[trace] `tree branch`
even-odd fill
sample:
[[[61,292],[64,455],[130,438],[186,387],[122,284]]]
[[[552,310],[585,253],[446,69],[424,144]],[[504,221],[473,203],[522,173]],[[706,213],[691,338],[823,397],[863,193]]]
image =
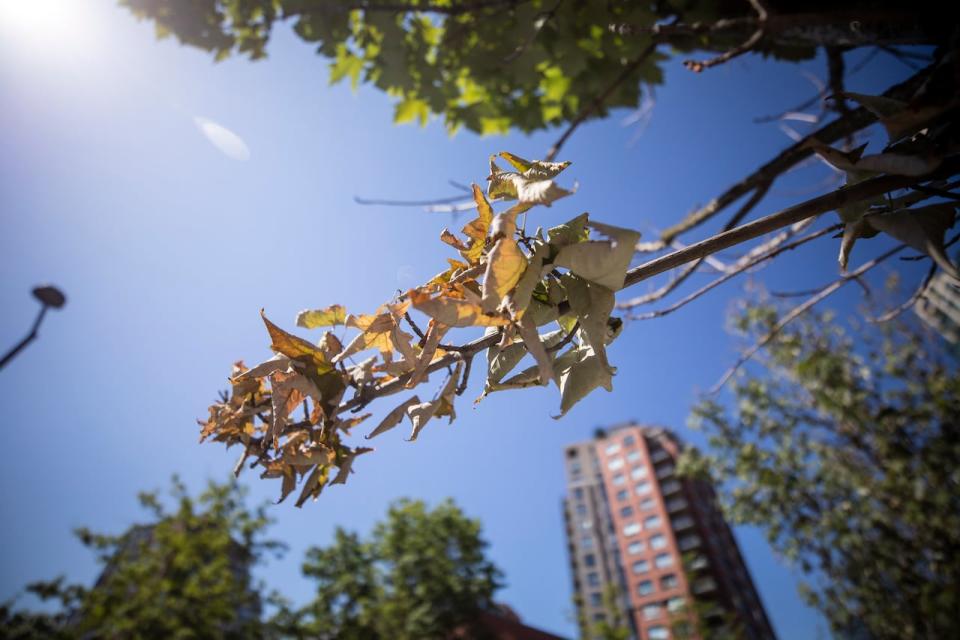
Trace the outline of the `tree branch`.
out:
[[[843,224],[840,224],[825,228],[807,235],[790,243],[781,246],[748,261],[725,273],[704,286],[668,307],[648,313],[627,316],[632,320],[646,320],[666,316],[689,303],[736,276],[759,264],[771,259],[784,252],[791,250],[829,233],[834,232],[842,228]],[[617,308],[625,308],[622,304]]]
[[[814,217],[849,203],[866,199],[890,191],[911,186],[918,181],[953,174],[960,170],[960,158],[950,158],[944,162],[935,174],[929,177],[884,176],[876,177],[813,199],[712,237],[683,249],[664,255],[627,271],[624,288],[635,285],[648,278],[671,269],[808,218]],[[426,374],[451,366],[458,358],[464,358],[495,345],[501,339],[498,332],[474,340],[461,347],[459,353],[450,353],[427,366]],[[403,391],[410,377],[408,373],[372,390],[364,402]],[[355,398],[341,404],[337,409],[337,413],[349,410],[359,405],[359,400]]]
[[[795,165],[813,154],[813,150],[809,147],[809,140],[815,139],[825,144],[830,144],[855,132],[873,123],[877,118],[865,108],[861,107],[852,111],[848,117],[840,118],[821,128],[786,149],[740,182],[732,186],[705,206],[689,214],[686,218],[662,232],[660,243],[665,247],[675,237],[700,225],[764,182],[772,182],[780,175]],[[930,74],[934,67],[930,66],[901,83],[889,89],[882,95],[889,98],[907,100],[915,93]]]

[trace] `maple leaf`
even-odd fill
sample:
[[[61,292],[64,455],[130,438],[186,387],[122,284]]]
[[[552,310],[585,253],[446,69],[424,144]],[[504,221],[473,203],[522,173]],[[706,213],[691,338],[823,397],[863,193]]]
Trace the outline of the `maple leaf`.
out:
[[[420,403],[419,397],[416,394],[389,412],[375,429],[364,438],[370,439],[387,431],[398,425],[406,414],[408,408],[412,406]]]
[[[333,370],[333,365],[320,348],[303,339],[286,332],[270,321],[261,309],[261,316],[271,338],[271,349],[275,352],[286,356],[292,359],[312,364],[318,374],[322,374]]]
[[[356,458],[360,455],[374,451],[374,448],[364,447],[357,447],[344,456],[338,466],[339,468],[338,473],[330,483],[331,485],[338,484],[345,484],[348,477],[352,470],[352,465]]]
[[[481,307],[485,313],[491,313],[499,307],[503,299],[514,287],[520,279],[527,265],[526,257],[512,237],[501,237],[487,256],[487,264],[483,283]]]
[[[614,291],[621,289],[640,234],[636,231],[589,221],[588,226],[607,236],[608,240],[591,240],[567,245],[561,248],[554,259],[554,264],[566,268],[585,279]]]
[[[344,325],[346,317],[346,309],[341,305],[335,304],[324,309],[312,310],[303,310],[297,315],[295,323],[298,326],[310,329],[326,326]]]
[[[429,316],[438,322],[448,327],[493,326],[501,326],[509,323],[509,319],[495,314],[487,314],[480,305],[463,300],[445,296],[433,297],[428,293],[417,290],[411,290],[407,295],[416,309]]]

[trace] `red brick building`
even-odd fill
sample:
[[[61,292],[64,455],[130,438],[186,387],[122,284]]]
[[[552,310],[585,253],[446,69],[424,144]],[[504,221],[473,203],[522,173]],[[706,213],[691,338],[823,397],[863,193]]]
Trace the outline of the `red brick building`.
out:
[[[714,491],[708,483],[680,478],[675,474],[676,459],[683,445],[669,430],[630,423],[598,432],[596,439],[568,446],[565,456],[568,494],[564,501],[570,555],[580,618],[589,625],[617,614],[628,621],[637,640],[661,640],[678,637],[693,638],[711,635],[711,630],[735,629],[738,636],[751,640],[767,640],[775,637],[736,543],[717,506]]]

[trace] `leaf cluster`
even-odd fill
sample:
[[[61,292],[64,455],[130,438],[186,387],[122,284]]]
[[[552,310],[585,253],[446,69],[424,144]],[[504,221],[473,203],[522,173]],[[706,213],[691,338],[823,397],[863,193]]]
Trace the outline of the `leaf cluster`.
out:
[[[279,21],[292,20],[294,32],[329,62],[330,82],[369,83],[395,98],[395,122],[426,121],[432,113],[442,116],[451,133],[462,127],[481,133],[503,133],[512,127],[527,132],[573,120],[594,99],[626,72],[627,76],[591,117],[604,117],[612,107],[637,107],[641,96],[641,84],[662,84],[664,55],[641,56],[654,36],[638,33],[670,21],[698,22],[750,13],[747,3],[688,0],[667,3],[659,2],[532,0],[401,0],[397,2],[352,0],[305,2],[301,0],[122,0],[135,15],[153,22],[159,37],[174,35],[182,42],[211,52],[219,61],[236,53],[254,59],[265,57],[272,29]],[[723,50],[738,43],[739,34],[716,33],[673,37],[669,42],[676,50],[688,50],[695,46]],[[813,56],[811,46],[774,47],[771,51],[792,58]],[[630,31],[617,28],[629,24]],[[642,64],[631,64],[643,56]]]
[[[505,152],[499,155],[511,165],[506,171],[491,157],[487,196],[476,184],[472,187],[478,215],[462,228],[463,238],[444,229],[440,239],[458,252],[446,269],[422,285],[382,305],[374,314],[350,314],[340,305],[300,312],[296,324],[307,329],[340,326],[356,331],[352,338],[343,341],[328,329],[316,344],[282,330],[263,316],[276,356],[247,370],[242,363],[235,364],[230,389],[209,410],[209,418],[201,423],[201,438],[243,447],[237,474],[250,457],[265,477],[282,479],[281,502],[305,477],[296,505],[318,496],[326,485],[346,482],[356,457],[373,449],[345,444],[352,429],[372,414],[343,418],[343,397],[350,388],[358,409],[386,390],[413,389],[428,379],[429,373],[452,353],[456,358],[437,392],[427,401],[414,394],[388,413],[368,435],[368,439],[394,428],[405,418],[411,423],[411,442],[433,418],[455,419],[455,400],[465,389],[475,351],[441,342],[454,329],[483,328],[495,344],[487,352],[488,368],[484,394],[553,383],[560,389],[560,417],[598,386],[611,391],[614,372],[605,349],[622,324],[612,316],[615,291],[622,287],[639,233],[595,222],[585,213],[562,225],[526,234],[526,213],[537,205],[548,206],[573,193],[557,185],[554,180],[570,163],[530,161]],[[506,211],[495,213],[489,201],[516,201]],[[428,320],[422,331],[411,315],[417,311]],[[510,376],[528,354],[534,364]],[[354,356],[371,353],[363,361],[354,362]],[[541,334],[541,327],[552,324],[554,328]],[[405,326],[421,337],[416,342]],[[303,408],[302,420],[293,418]]]

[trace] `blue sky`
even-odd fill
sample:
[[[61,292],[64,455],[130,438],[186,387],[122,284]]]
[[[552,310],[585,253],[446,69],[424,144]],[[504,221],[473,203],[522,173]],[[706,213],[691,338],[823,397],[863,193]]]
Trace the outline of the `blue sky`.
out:
[[[37,312],[29,288],[49,280],[68,293],[66,309],[49,315],[38,340],[0,374],[6,458],[0,469],[0,599],[11,597],[25,582],[58,575],[89,582],[98,572],[93,559],[69,533],[77,525],[115,533],[145,517],[136,506],[136,491],[165,486],[174,472],[196,489],[208,478],[225,479],[236,457],[215,445],[197,446],[197,423],[238,358],[253,363],[270,356],[258,309],[289,329],[298,310],[340,302],[353,312],[370,313],[399,288],[407,288],[443,269],[448,252],[437,236],[451,221],[449,215],[354,204],[353,195],[416,199],[453,194],[447,180],[483,182],[488,154],[503,150],[538,158],[559,132],[484,139],[464,132],[449,138],[438,121],[423,128],[391,125],[392,106],[384,93],[328,86],[326,64],[284,27],[277,30],[267,61],[230,60],[216,65],[202,52],[154,39],[152,29],[104,0],[24,4],[72,9],[56,20],[14,12],[0,20],[0,309],[0,349],[21,339]],[[482,518],[493,558],[506,572],[508,587],[499,595],[533,625],[571,636],[575,629],[560,506],[562,446],[589,437],[594,427],[630,419],[673,427],[696,442],[683,425],[699,391],[712,385],[734,359],[737,343],[724,331],[726,310],[743,291],[740,281],[665,319],[630,324],[609,353],[618,370],[613,393],[598,391],[559,421],[552,420],[560,401],[554,389],[498,394],[471,408],[483,376],[475,375],[452,426],[432,422],[414,444],[393,432],[374,441],[378,451],[360,460],[350,481],[300,510],[287,503],[273,508],[274,536],[291,545],[287,557],[262,568],[263,579],[298,600],[309,596],[309,584],[298,575],[304,548],[330,541],[335,525],[366,532],[393,499],[408,496],[434,502],[451,495],[469,515]],[[822,77],[825,64],[783,65],[747,57],[699,75],[671,65],[645,132],[623,124],[627,111],[581,127],[560,155],[575,164],[563,175],[581,186],[575,196],[531,215],[534,223],[549,227],[588,210],[596,220],[641,230],[647,238],[735,182],[790,142],[776,124],[754,125],[752,118],[791,107],[815,92],[804,70]],[[796,576],[778,562],[758,532],[740,528],[736,534],[780,638],[811,638],[825,626],[796,596]],[[836,244],[827,241],[787,256],[759,276],[771,289],[810,288],[836,277]],[[828,172],[816,162],[779,182],[757,211],[763,214],[814,194]],[[853,90],[876,93],[911,71],[882,54],[848,83]],[[194,118],[204,117],[238,134],[250,152],[246,161],[229,158],[200,133]],[[275,499],[280,487],[246,475],[254,499]],[[834,305],[851,311],[859,293],[851,289],[837,295]],[[879,241],[855,253],[856,260],[882,249]],[[707,227],[683,239],[705,238]]]

